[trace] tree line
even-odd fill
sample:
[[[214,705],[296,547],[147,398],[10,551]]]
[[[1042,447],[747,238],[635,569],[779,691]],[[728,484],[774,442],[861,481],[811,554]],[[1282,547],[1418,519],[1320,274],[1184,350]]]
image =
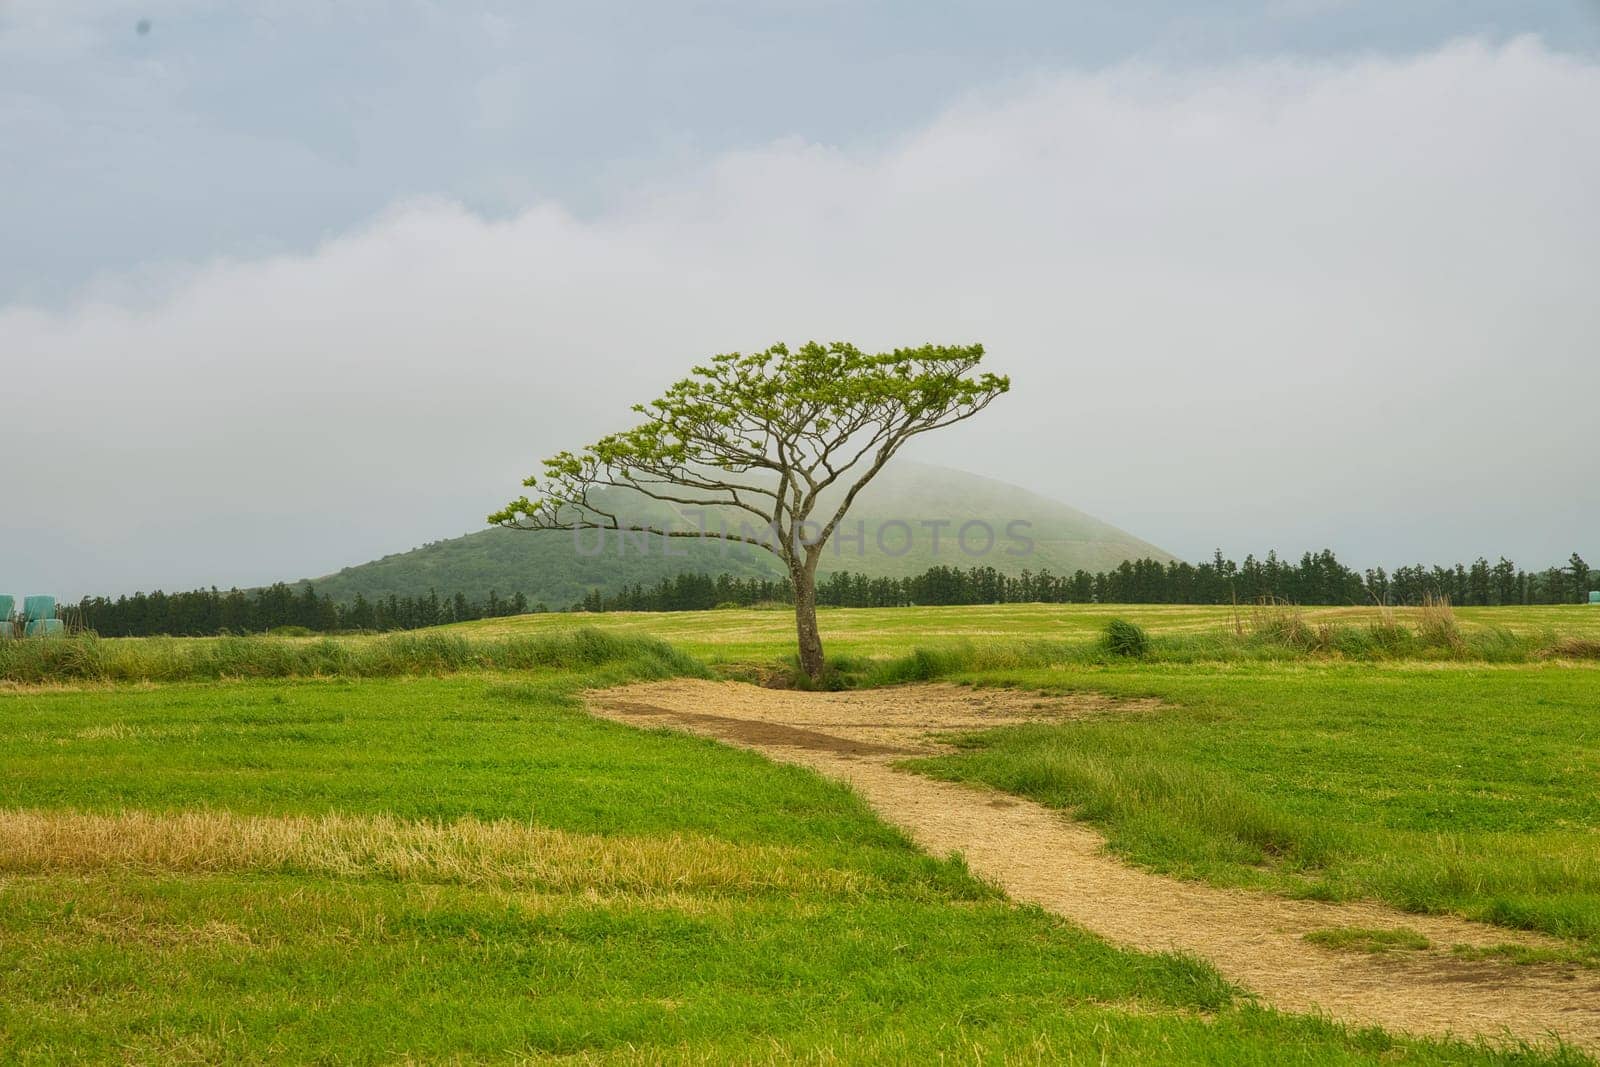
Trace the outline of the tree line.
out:
[[[1203,563],[1146,559],[1126,561],[1113,570],[1057,575],[1046,569],[1009,576],[988,565],[964,569],[940,564],[909,578],[873,578],[850,572],[834,572],[816,583],[817,604],[838,607],[883,607],[1022,603],[1134,603],[1219,604],[1276,599],[1306,605],[1416,605],[1433,596],[1463,606],[1532,605],[1582,602],[1600,583],[1600,574],[1574,552],[1567,564],[1529,573],[1503,557],[1493,564],[1483,558],[1449,567],[1416,565],[1358,571],[1341,563],[1326,549],[1291,562],[1272,553],[1235,562],[1218,554]],[[358,593],[350,602],[338,602],[307,585],[298,589],[280,583],[253,591],[206,589],[184,592],[84,598],[73,609],[79,623],[103,636],[204,636],[225,633],[261,633],[290,627],[315,632],[406,630],[454,622],[548,611],[543,603],[530,605],[523,592],[502,599],[494,590],[480,603],[462,594],[367,598]],[[566,610],[581,612],[703,610],[721,607],[793,603],[789,579],[682,573],[648,586],[638,583],[607,593],[596,588]]]
[[[1221,557],[1197,564],[1146,559],[1126,561],[1113,570],[1056,575],[1046,569],[1009,576],[988,565],[963,569],[939,564],[914,577],[876,578],[840,571],[818,581],[816,595],[819,606],[882,607],[1022,603],[1138,603],[1219,604],[1276,599],[1307,605],[1378,604],[1404,606],[1442,597],[1464,606],[1553,604],[1585,601],[1591,588],[1600,588],[1600,576],[1575,552],[1566,565],[1529,573],[1502,557],[1492,565],[1484,558],[1451,567],[1414,565],[1387,571],[1381,567],[1358,571],[1339,562],[1328,549],[1290,562],[1270,552],[1262,560],[1250,555],[1241,563]],[[608,594],[592,589],[574,611],[677,611],[789,601],[793,594],[787,580],[682,574],[648,587],[636,584]]]
[[[236,588],[224,591],[214,588],[172,593],[136,593],[131,596],[84,598],[68,611],[76,617],[71,621],[106,637],[169,635],[174,636],[207,636],[225,633],[260,633],[286,629],[318,632],[406,630],[468,620],[516,615],[549,610],[543,603],[530,605],[523,592],[503,599],[492,589],[484,602],[470,600],[460,592],[444,598],[432,590],[425,596],[390,596],[369,600],[359,593],[348,603],[335,602],[331,597],[319,595],[310,584],[297,590],[282,582],[246,593]]]

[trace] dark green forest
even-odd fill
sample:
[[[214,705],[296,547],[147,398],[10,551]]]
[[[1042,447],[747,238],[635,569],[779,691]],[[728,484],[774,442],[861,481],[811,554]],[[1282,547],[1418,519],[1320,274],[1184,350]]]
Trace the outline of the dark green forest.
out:
[[[108,637],[169,635],[174,636],[209,636],[227,633],[388,631],[423,628],[452,622],[548,611],[543,603],[530,605],[521,593],[502,599],[494,591],[483,601],[472,601],[459,592],[443,597],[435,592],[419,597],[389,597],[370,601],[358,593],[349,603],[340,603],[308,586],[298,589],[279,583],[249,592],[214,588],[172,593],[137,593],[131,596],[85,598],[59,611],[70,623]]]
[[[1056,575],[1045,569],[1008,576],[991,567],[934,566],[913,577],[890,578],[838,572],[818,582],[818,604],[837,607],[887,607],[1021,603],[1130,603],[1219,604],[1273,599],[1305,605],[1416,605],[1433,596],[1464,606],[1525,605],[1581,602],[1600,585],[1600,576],[1575,552],[1565,564],[1530,573],[1504,558],[1447,566],[1416,565],[1358,571],[1341,563],[1326,549],[1291,562],[1271,553],[1239,563],[1217,555],[1202,564],[1148,559],[1124,562],[1112,570]],[[215,589],[86,598],[67,610],[73,621],[104,636],[194,636],[296,629],[319,632],[400,630],[550,610],[544,603],[530,604],[521,592],[505,599],[493,591],[481,601],[460,593],[368,599],[359,593],[348,601],[280,583],[250,592]],[[597,588],[559,610],[580,612],[697,610],[790,601],[787,578],[686,572],[648,584],[636,583],[607,594]]]
[[[1444,598],[1463,606],[1522,605],[1582,602],[1600,579],[1575,552],[1565,566],[1529,573],[1502,557],[1494,565],[1481,558],[1466,566],[1402,566],[1391,573],[1380,567],[1359,572],[1340,563],[1332,551],[1324,550],[1288,563],[1271,551],[1260,561],[1252,555],[1239,564],[1218,554],[1202,564],[1141,558],[1095,574],[1080,570],[1067,577],[1044,570],[1009,576],[991,567],[958,568],[938,565],[910,578],[873,578],[841,571],[818,581],[818,604],[846,607],[1035,603],[1221,604],[1271,599],[1306,605],[1418,605],[1428,598]],[[609,596],[593,590],[576,608],[588,611],[672,611],[789,600],[788,580],[731,580],[688,574],[647,587],[634,586]]]

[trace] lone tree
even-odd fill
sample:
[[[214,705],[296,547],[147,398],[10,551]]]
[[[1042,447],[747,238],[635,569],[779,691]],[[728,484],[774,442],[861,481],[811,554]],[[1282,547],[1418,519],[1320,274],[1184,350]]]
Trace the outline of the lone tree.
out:
[[[815,577],[822,550],[860,491],[910,438],[972,417],[1009,389],[1009,378],[975,371],[983,357],[982,345],[920,347],[868,355],[849,343],[807,344],[792,351],[782,343],[760,352],[719,354],[649,404],[633,407],[645,420],[631,430],[606,436],[580,453],[563,452],[545,461],[543,476],[530,476],[523,484],[535,490],[488,517],[491,523],[522,530],[642,530],[665,537],[708,537],[751,544],[773,553],[784,563],[794,591],[800,666],[811,679],[819,678],[825,661],[816,618]],[[739,515],[738,529],[686,529],[624,521],[613,490],[633,490],[655,501]],[[819,497],[837,485],[843,494],[835,507],[819,509]]]

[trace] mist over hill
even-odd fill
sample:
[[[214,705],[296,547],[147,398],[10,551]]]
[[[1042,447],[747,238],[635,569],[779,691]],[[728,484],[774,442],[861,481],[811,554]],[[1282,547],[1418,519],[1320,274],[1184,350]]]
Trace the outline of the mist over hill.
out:
[[[953,469],[901,460],[885,468],[859,497],[823,556],[821,572],[850,571],[876,577],[907,577],[939,564],[961,567],[992,566],[1004,573],[1100,571],[1134,558],[1173,559],[1166,551],[1074,508],[1007,483]],[[424,595],[431,589],[481,600],[493,589],[503,598],[522,592],[530,602],[560,608],[580,600],[591,588],[609,592],[635,584],[652,585],[662,578],[689,571],[742,576],[778,576],[782,569],[771,555],[757,547],[718,540],[572,532],[525,532],[491,528],[388,556],[307,581],[336,600]],[[656,504],[651,521],[672,520],[679,528],[719,527],[719,516],[663,515]]]

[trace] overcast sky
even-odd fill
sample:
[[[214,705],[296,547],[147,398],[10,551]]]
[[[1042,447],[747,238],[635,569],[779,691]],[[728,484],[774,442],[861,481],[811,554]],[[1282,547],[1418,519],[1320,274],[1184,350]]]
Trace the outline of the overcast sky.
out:
[[[731,2],[558,5],[0,1],[0,591],[68,595],[305,577],[478,527],[545,455],[630,424],[629,410],[709,353],[819,337],[875,346],[980,340],[1016,384],[1010,397],[916,453],[1052,495],[1187,557],[1329,547],[1361,565],[1507,554],[1530,567],[1600,550],[1600,14],[1593,2],[1392,4],[1319,0],[1193,4]]]

